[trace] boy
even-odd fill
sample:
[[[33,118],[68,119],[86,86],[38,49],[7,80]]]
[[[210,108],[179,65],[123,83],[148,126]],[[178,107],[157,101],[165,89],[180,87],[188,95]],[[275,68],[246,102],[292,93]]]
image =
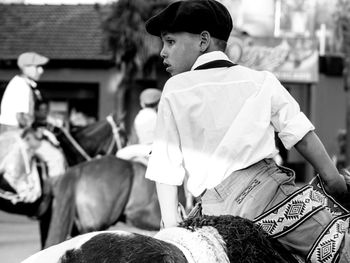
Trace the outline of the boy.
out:
[[[349,223],[349,218],[341,218],[337,221],[343,230],[337,236],[337,240],[326,240],[325,244],[332,244],[331,250],[327,250],[319,240],[334,218],[332,214],[321,206],[317,206],[319,210],[307,204],[311,200],[305,197],[310,189],[304,189],[299,193],[294,183],[294,175],[292,171],[278,167],[272,159],[277,153],[274,138],[275,130],[287,149],[294,147],[312,164],[324,181],[326,190],[335,197],[343,195],[347,190],[345,180],[338,172],[314,131],[314,127],[300,109],[298,104],[271,73],[264,71],[255,71],[239,65],[234,65],[223,52],[232,29],[232,21],[229,13],[223,5],[213,0],[191,0],[171,3],[166,9],[146,22],[146,29],[150,34],[161,37],[163,47],[160,54],[166,69],[172,76],[165,85],[159,106],[155,137],[146,177],[156,182],[163,223],[165,227],[175,226],[182,219],[177,211],[178,199],[176,186],[182,184],[185,175],[189,176],[187,187],[192,194],[202,199],[203,213],[212,215],[231,214],[254,220],[258,219],[284,200],[291,201],[291,205],[286,207],[287,219],[265,222],[273,222],[270,230],[283,229],[283,224],[290,220],[301,219],[285,227],[288,231],[281,231],[274,236],[298,257],[310,261],[335,259],[339,257],[341,262],[350,262]],[[296,200],[285,199],[291,197],[300,198]],[[315,193],[310,192],[313,201]]]

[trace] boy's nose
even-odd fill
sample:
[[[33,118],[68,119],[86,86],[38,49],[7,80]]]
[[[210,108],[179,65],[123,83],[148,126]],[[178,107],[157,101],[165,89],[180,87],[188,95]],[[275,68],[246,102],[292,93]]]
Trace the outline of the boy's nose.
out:
[[[160,52],[160,56],[163,58],[167,57],[166,56],[166,53],[164,47],[163,47]]]

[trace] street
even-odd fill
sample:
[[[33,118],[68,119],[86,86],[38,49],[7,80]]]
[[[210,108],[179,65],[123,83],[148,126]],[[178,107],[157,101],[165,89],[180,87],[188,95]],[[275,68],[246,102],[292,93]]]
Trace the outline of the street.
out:
[[[0,261],[3,263],[17,263],[24,259],[30,255],[36,252],[40,249],[38,222],[30,219],[24,216],[10,214],[0,211]]]

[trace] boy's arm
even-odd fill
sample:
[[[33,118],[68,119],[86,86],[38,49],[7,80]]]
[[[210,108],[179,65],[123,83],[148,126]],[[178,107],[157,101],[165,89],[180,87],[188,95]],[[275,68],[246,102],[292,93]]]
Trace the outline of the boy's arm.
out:
[[[181,222],[181,217],[179,213],[178,212],[178,190],[176,185],[171,185],[159,183],[156,183],[157,192],[159,201],[162,218],[163,223],[163,227],[170,227],[177,226],[178,223]]]
[[[346,184],[344,178],[340,175],[338,171],[325,149],[324,146],[314,131],[310,131],[294,146],[298,151],[315,169],[319,173],[321,177],[324,181],[327,192],[337,197],[338,197],[347,191]]]

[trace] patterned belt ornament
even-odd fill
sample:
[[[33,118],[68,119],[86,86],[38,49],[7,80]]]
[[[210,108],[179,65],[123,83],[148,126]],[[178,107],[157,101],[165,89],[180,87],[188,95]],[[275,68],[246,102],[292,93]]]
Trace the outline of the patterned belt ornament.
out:
[[[350,212],[329,195],[326,192],[320,177],[316,176],[308,185],[298,190],[280,203],[254,220],[254,222],[270,235],[275,238],[281,237],[294,229],[300,225],[313,215],[322,209],[326,209],[332,214],[333,219],[322,232],[312,246],[306,258],[306,262],[329,263],[337,262],[339,255],[339,250],[342,244],[345,234],[349,231],[350,223]]]
[[[270,235],[276,238],[286,234],[294,229],[314,214],[322,209],[327,205],[327,201],[326,197],[317,191],[312,188],[313,187],[309,185],[300,189],[279,204],[255,219],[254,222]]]
[[[342,243],[344,237],[349,228],[350,215],[343,215],[332,220],[332,221],[327,227],[321,234],[318,239],[314,244],[309,253],[307,257],[307,262],[315,262],[328,263],[337,262],[337,258],[339,257],[339,249]]]

